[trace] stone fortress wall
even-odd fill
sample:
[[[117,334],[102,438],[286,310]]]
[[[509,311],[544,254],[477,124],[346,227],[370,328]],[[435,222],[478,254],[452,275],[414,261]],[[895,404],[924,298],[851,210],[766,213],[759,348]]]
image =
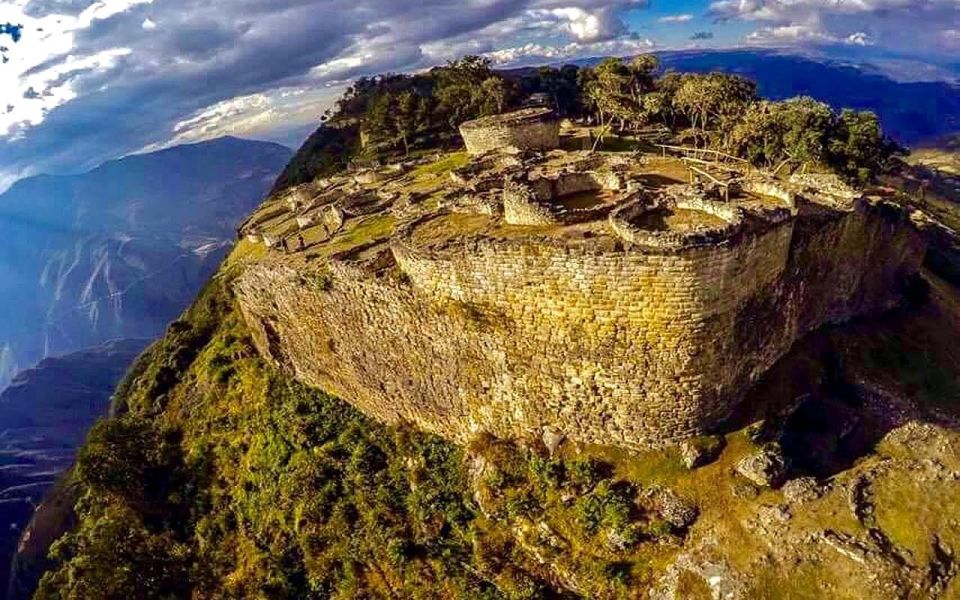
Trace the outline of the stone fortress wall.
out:
[[[560,146],[559,132],[560,124],[553,111],[547,108],[529,108],[509,113],[482,118],[464,123],[460,127],[460,132],[469,154],[478,155],[494,151],[517,150],[536,150],[540,151],[554,149]]]
[[[784,208],[752,212],[704,199],[678,197],[666,202],[674,207],[705,211],[721,221],[712,227],[684,232],[645,230],[636,219],[659,203],[636,190],[605,219],[611,235],[574,241],[535,235],[505,238],[463,237],[435,247],[415,243],[416,228],[444,215],[435,213],[401,228],[388,248],[365,262],[346,255],[330,262],[329,271],[269,263],[249,268],[237,284],[237,298],[260,351],[304,381],[342,396],[366,413],[388,422],[407,422],[464,443],[481,431],[504,437],[540,436],[547,429],[579,441],[641,448],[661,446],[712,430],[731,413],[744,392],[804,334],[822,325],[888,309],[899,300],[903,281],[918,270],[925,249],[899,212],[852,197],[810,201],[824,192],[806,186],[767,181],[748,184],[783,200]]]

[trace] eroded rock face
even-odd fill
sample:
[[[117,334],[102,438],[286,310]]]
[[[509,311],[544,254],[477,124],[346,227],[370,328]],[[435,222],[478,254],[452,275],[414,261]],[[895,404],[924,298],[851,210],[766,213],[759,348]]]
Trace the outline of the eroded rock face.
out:
[[[807,476],[793,479],[785,483],[782,487],[782,491],[786,500],[795,504],[801,504],[815,500],[823,494],[823,489],[817,482],[815,478]]]

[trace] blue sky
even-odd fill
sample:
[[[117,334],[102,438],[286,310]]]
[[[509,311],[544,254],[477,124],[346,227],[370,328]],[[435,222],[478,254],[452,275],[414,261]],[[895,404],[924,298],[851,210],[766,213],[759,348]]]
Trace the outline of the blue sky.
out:
[[[945,63],[960,63],[960,0],[467,0],[0,0],[0,190],[17,178],[41,172],[75,172],[124,154],[230,134],[296,144],[315,124],[349,79],[365,74],[423,69],[467,53],[484,54],[501,66],[555,62],[587,56],[630,55],[646,51],[690,48],[781,47],[800,52],[828,52],[835,56],[898,57],[900,68],[927,77],[943,77]]]

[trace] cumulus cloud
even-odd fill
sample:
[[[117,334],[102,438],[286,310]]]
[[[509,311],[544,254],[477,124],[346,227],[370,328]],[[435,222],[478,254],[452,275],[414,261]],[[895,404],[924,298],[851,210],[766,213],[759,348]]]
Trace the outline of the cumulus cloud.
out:
[[[655,43],[648,39],[629,38],[624,39],[590,43],[586,44],[574,42],[563,46],[553,46],[533,43],[515,47],[499,49],[485,54],[495,65],[508,66],[518,66],[561,61],[577,57],[592,56],[625,56],[647,52],[655,48]]]
[[[86,168],[107,158],[176,141],[239,132],[277,139],[270,126],[292,137],[314,126],[344,80],[365,74],[421,69],[466,52],[487,53],[529,44],[541,46],[541,54],[562,57],[646,45],[628,37],[623,18],[628,11],[647,7],[647,0],[424,0],[413,2],[377,0],[0,0],[0,16],[18,25],[19,43],[7,43],[10,64],[0,70],[0,177],[8,179],[38,171],[59,172]],[[517,61],[529,55],[517,50]]]
[[[960,29],[947,29],[940,32],[939,36],[944,47],[960,50]]]
[[[709,13],[716,21],[739,20],[757,22],[758,28],[748,36],[748,41],[764,43],[777,41],[787,43],[843,43],[862,46],[880,44],[890,49],[936,54],[946,52],[949,47],[944,40],[930,35],[930,31],[939,29],[943,23],[960,23],[960,3],[956,0],[715,0],[710,4]]]
[[[749,34],[746,38],[748,42],[759,44],[802,43],[846,44],[851,45],[866,46],[874,44],[871,38],[866,32],[855,32],[843,38],[833,35],[815,26],[799,25],[790,25],[774,27],[763,27]]]

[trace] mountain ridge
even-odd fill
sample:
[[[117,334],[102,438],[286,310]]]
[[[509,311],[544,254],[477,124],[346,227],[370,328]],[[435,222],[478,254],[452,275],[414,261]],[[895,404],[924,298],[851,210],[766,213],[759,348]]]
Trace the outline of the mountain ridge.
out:
[[[0,237],[7,241],[0,251],[1,308],[22,318],[0,323],[0,387],[16,372],[46,355],[76,350],[114,337],[154,337],[189,302],[233,242],[235,226],[268,189],[293,151],[278,144],[226,137],[113,160],[82,174],[62,175],[45,174],[20,180],[0,196]]]

